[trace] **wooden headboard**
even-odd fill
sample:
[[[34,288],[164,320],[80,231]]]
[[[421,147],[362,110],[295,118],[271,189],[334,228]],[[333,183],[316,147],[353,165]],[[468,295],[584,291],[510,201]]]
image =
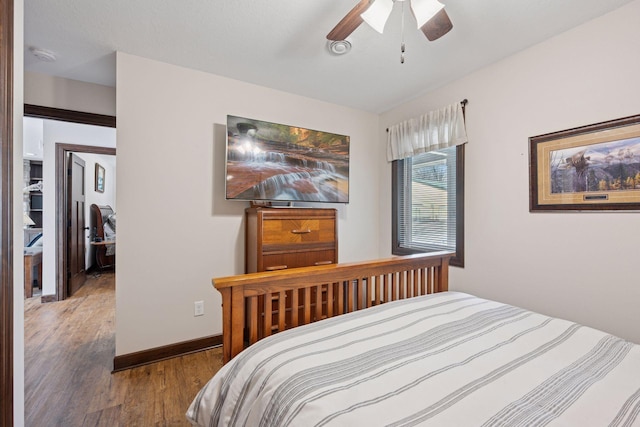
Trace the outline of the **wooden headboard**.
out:
[[[104,229],[104,225],[110,215],[114,213],[113,209],[108,205],[100,205],[92,204],[90,207],[90,232],[92,236],[91,241],[104,241],[105,237]],[[106,246],[95,246],[96,256],[96,261],[99,267],[106,267],[115,265],[115,255],[106,255]]]
[[[109,215],[113,214],[113,209],[108,205],[99,205],[93,204],[90,206],[91,218],[91,233],[95,233],[94,235],[94,239],[97,238],[104,240],[104,224],[107,220]]]
[[[223,321],[223,357],[225,364],[246,347],[271,334],[301,325],[395,300],[448,290],[448,271],[449,259],[455,255],[450,252],[437,252],[428,254],[414,255],[364,262],[307,267],[267,272],[254,273],[213,279],[213,285],[222,295]]]

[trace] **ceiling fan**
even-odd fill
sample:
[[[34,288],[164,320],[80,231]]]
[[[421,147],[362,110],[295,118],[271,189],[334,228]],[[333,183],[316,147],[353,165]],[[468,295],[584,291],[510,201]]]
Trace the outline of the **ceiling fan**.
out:
[[[331,41],[343,41],[365,21],[378,32],[382,33],[386,22],[391,13],[394,2],[410,1],[411,9],[416,19],[419,28],[430,41],[436,40],[450,31],[453,27],[451,20],[444,9],[444,5],[436,0],[362,0],[327,34],[327,39]]]

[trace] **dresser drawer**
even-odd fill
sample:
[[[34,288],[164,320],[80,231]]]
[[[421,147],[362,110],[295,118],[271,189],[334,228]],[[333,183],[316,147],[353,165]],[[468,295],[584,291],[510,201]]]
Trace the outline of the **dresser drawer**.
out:
[[[319,265],[338,262],[337,209],[251,207],[246,210],[245,272],[252,272]]]
[[[265,219],[263,222],[263,245],[282,244],[311,243],[320,243],[333,242],[336,240],[335,231],[335,219],[326,218],[308,219],[300,218],[294,218],[290,219]]]
[[[268,271],[319,265],[333,264],[336,257],[334,250],[318,250],[316,251],[311,251],[292,253],[264,254],[262,258],[262,266],[261,271]]]

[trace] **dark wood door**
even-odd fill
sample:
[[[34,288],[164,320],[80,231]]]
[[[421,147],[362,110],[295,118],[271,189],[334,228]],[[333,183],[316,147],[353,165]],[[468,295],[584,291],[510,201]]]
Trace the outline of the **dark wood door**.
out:
[[[67,229],[68,249],[68,266],[69,270],[67,275],[68,281],[67,286],[68,296],[73,295],[84,283],[86,278],[85,267],[85,181],[84,177],[85,163],[81,158],[71,152],[68,167],[68,216],[69,220]]]

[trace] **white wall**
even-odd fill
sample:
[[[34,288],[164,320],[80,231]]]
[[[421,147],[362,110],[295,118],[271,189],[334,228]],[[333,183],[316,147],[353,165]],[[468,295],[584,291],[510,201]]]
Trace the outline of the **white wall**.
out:
[[[25,103],[34,105],[115,116],[115,88],[111,87],[56,77],[38,73],[24,72],[25,86],[24,91]]]
[[[55,272],[57,256],[57,250],[55,240],[56,213],[55,204],[55,144],[58,143],[115,148],[116,144],[116,130],[111,128],[70,123],[52,120],[44,120],[43,131],[44,148],[43,173],[43,295],[50,295],[55,294]],[[87,183],[93,189],[92,180]]]
[[[13,202],[13,233],[14,237],[13,254],[14,261],[13,281],[14,285],[13,300],[13,396],[14,426],[22,426],[24,422],[24,312],[23,235],[22,213],[23,207],[22,201],[23,175],[22,140],[23,114],[23,52],[24,4],[23,0],[13,0],[13,7],[14,19],[13,26],[14,30],[13,65]]]
[[[120,355],[178,342],[221,333],[220,297],[211,284],[212,277],[243,273],[244,264],[244,210],[248,203],[224,201],[225,122],[227,113],[351,136],[350,204],[337,206],[339,213],[339,260],[346,261],[377,258],[378,252],[378,192],[377,115],[326,103],[221,77],[124,54],[117,53],[118,227],[116,318],[116,354]],[[193,317],[196,300],[205,300],[205,316]]]
[[[472,74],[467,77],[381,115],[379,133],[380,142],[385,141],[384,128],[399,121],[465,98],[469,99],[467,110],[467,127],[469,138],[466,154],[466,229],[466,264],[464,269],[452,268],[451,288],[518,305],[599,328],[640,343],[640,320],[637,258],[640,223],[638,213],[529,213],[528,137],[628,116],[640,113],[640,43],[640,1],[634,1],[624,7]],[[389,254],[391,246],[391,213],[389,205],[391,184],[390,166],[381,160],[380,220],[384,230],[380,237],[381,255]],[[386,150],[381,142],[380,155]]]
[[[106,155],[87,153],[76,153],[76,155],[85,161],[85,221],[86,227],[90,227],[91,221],[90,205],[94,204],[111,206],[116,213],[116,157],[113,155]],[[95,248],[89,244],[92,230],[88,229],[85,234],[86,240],[85,267],[88,269],[95,264]],[[103,193],[95,191],[95,168],[96,162],[105,168],[105,185]]]
[[[38,118],[28,117],[23,118],[23,147],[22,152],[25,159],[30,160],[43,160],[43,120]]]

